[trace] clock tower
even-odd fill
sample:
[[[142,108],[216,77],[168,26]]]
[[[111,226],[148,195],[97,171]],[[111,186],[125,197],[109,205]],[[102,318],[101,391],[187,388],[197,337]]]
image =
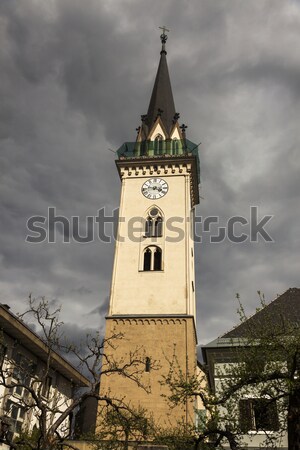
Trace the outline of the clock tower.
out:
[[[106,321],[106,338],[116,335],[123,336],[111,347],[107,345],[106,354],[116,361],[130,361],[131,356],[139,354],[139,363],[135,367],[140,383],[146,390],[131,380],[119,374],[101,378],[100,392],[125,401],[135,407],[142,407],[161,426],[173,426],[180,421],[186,424],[194,423],[194,404],[189,400],[171,410],[166,398],[170,393],[168,387],[161,383],[163,376],[168,374],[171,362],[175,360],[184,376],[195,374],[196,366],[195,290],[193,228],[193,209],[199,202],[198,186],[199,182],[199,169],[198,146],[186,138],[186,126],[178,123],[179,116],[175,108],[167,63],[165,46],[167,38],[164,30],[161,39],[162,45],[159,64],[147,114],[141,116],[142,120],[137,132],[136,142],[125,142],[119,149],[116,163],[121,181],[121,193],[118,231],[113,269],[109,311]]]

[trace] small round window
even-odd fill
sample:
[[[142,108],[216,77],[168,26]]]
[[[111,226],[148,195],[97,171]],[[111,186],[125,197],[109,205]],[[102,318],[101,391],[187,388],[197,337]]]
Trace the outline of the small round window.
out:
[[[154,217],[158,215],[159,212],[157,208],[152,208],[150,211],[150,216]]]

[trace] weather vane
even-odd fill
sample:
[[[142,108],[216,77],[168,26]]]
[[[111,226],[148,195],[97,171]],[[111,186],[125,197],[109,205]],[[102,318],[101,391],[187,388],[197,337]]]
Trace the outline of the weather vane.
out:
[[[160,37],[162,44],[162,51],[165,52],[165,45],[168,37],[166,33],[167,32],[171,31],[165,27],[167,26],[163,26],[158,28],[164,31],[163,32]]]

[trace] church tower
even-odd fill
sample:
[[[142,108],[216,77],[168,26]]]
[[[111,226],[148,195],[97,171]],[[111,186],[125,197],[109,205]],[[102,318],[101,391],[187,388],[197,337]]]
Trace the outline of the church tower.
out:
[[[142,120],[135,142],[126,142],[119,149],[116,163],[121,181],[121,194],[118,231],[113,269],[109,311],[106,321],[106,338],[120,334],[124,337],[106,350],[116,360],[128,360],[138,350],[141,361],[139,365],[140,381],[151,392],[146,392],[134,382],[118,374],[101,378],[100,392],[128,402],[135,407],[142,407],[162,426],[174,426],[177,422],[194,423],[194,405],[190,400],[171,411],[165,397],[169,394],[168,388],[161,383],[163,375],[168,373],[171,361],[175,359],[183,374],[194,374],[196,370],[195,288],[193,234],[193,209],[199,202],[199,169],[198,146],[186,138],[186,126],[178,123],[179,115],[175,109],[167,62],[165,45],[167,38],[165,27],[161,36],[162,47],[159,64],[147,114],[141,116]]]

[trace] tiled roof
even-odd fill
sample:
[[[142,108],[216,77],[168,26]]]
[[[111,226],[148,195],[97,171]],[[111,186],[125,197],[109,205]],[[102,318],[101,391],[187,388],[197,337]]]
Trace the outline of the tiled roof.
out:
[[[250,329],[252,334],[254,329],[258,331],[264,327],[276,326],[280,326],[284,327],[287,323],[300,327],[300,288],[291,288],[278,297],[243,323],[242,323],[230,331],[221,336],[221,338],[230,338],[247,337]]]
[[[175,108],[171,85],[168,68],[166,56],[166,52],[162,51],[154,85],[153,89],[147,114],[147,124],[150,131],[158,115],[159,111],[161,111],[161,119],[164,126],[167,132],[170,133],[173,123],[175,112]]]

